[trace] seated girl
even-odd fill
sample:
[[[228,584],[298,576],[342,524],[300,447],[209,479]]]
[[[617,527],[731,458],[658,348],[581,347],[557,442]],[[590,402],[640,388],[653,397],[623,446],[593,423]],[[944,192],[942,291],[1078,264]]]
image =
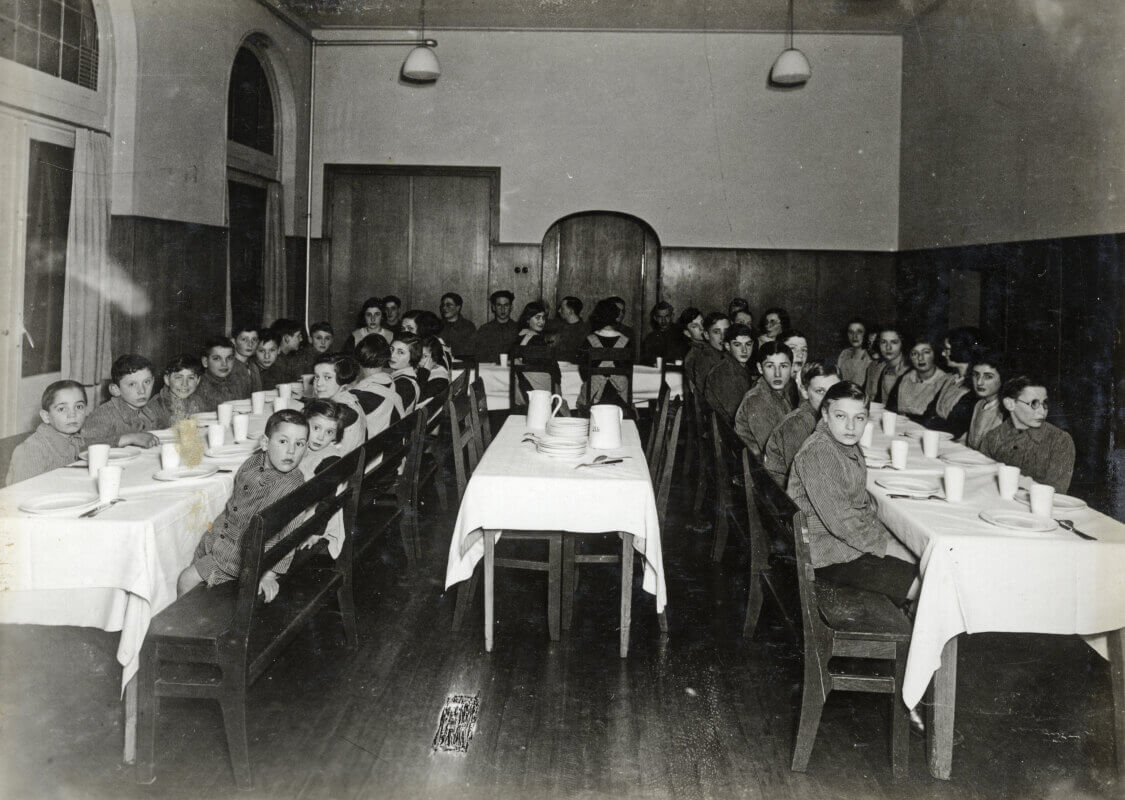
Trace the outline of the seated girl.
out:
[[[404,317],[403,331],[395,335],[391,345],[389,364],[394,387],[401,399],[404,414],[411,414],[421,400],[421,392],[416,369],[421,360],[422,354],[421,340],[417,335],[407,332],[407,318]]]
[[[974,402],[968,427],[965,437],[965,443],[970,447],[979,450],[984,436],[1003,422],[1000,392],[1005,372],[1003,358],[998,352],[990,351],[979,354],[969,370]]]
[[[968,430],[977,398],[972,389],[967,371],[980,349],[978,332],[974,329],[965,327],[951,330],[946,334],[942,355],[949,368],[950,377],[923,413],[911,417],[927,428],[952,433],[955,439],[960,439]]]
[[[867,371],[864,389],[870,402],[886,403],[888,398],[899,379],[910,368],[904,356],[904,338],[901,332],[893,326],[880,329],[876,342],[879,358],[870,364]]]
[[[916,340],[909,352],[911,367],[896,383],[887,398],[886,407],[896,412],[921,418],[952,377],[937,365],[935,350],[932,342],[926,337]]]
[[[614,348],[623,350],[628,356],[632,351],[632,345],[627,336],[620,331],[617,321],[619,307],[610,300],[599,300],[589,317],[591,332],[580,345],[578,351],[579,371],[583,381],[578,400],[578,406],[583,409],[596,404],[617,404],[629,411],[627,400],[627,380],[622,376],[590,375],[588,351],[593,348]],[[602,361],[599,366],[612,366],[612,362]]]
[[[347,453],[366,442],[366,420],[357,398],[346,389],[359,375],[358,363],[350,356],[342,354],[327,354],[317,358],[313,367],[314,378],[313,383],[314,396],[321,400],[331,400],[351,408],[355,413],[355,419],[343,429],[341,441],[339,445],[341,453]]]
[[[352,332],[345,346],[345,352],[351,352],[365,336],[373,334],[381,335],[390,343],[393,334],[382,325],[383,314],[382,303],[378,297],[371,297],[364,301],[360,312],[359,327]]]
[[[354,421],[355,413],[350,407],[328,400],[315,399],[309,402],[302,412],[310,427],[306,453],[298,466],[307,481],[337,461],[343,454],[340,445],[345,429]],[[309,548],[322,538],[326,541],[330,555],[335,558],[340,554],[344,538],[343,515],[339,512],[329,520],[322,535],[311,537],[300,546]],[[345,490],[346,483],[339,488]]]
[[[513,364],[531,367],[536,367],[535,371],[517,371],[517,400],[523,404],[527,402],[526,392],[533,390],[545,390],[552,393],[561,381],[561,374],[557,361],[553,358],[528,360],[519,355],[519,348],[530,347],[549,347],[545,333],[547,320],[545,306],[537,301],[526,304],[518,320],[519,333],[511,354]],[[614,305],[614,313],[616,317],[617,309]]]
[[[437,336],[429,336],[421,340],[422,356],[416,369],[417,379],[420,387],[423,402],[442,393],[450,384],[450,363],[442,342]]]

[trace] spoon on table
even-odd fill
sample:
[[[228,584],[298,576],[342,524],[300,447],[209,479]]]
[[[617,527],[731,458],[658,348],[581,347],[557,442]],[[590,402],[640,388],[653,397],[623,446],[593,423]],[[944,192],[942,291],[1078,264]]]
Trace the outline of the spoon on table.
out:
[[[580,464],[575,466],[575,469],[586,467],[603,466],[621,463],[629,456],[616,456],[612,457],[605,455],[598,455],[592,462]]]
[[[1066,519],[1057,519],[1057,523],[1065,529],[1070,531],[1081,538],[1091,541],[1097,541],[1096,537],[1088,534],[1076,528],[1072,520]]]

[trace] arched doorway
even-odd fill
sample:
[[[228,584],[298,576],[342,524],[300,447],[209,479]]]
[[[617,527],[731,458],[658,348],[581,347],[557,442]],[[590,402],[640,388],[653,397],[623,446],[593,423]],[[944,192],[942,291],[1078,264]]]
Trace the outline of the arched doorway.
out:
[[[619,295],[626,303],[626,323],[636,331],[635,344],[648,332],[648,310],[659,298],[660,243],[655,231],[643,220],[623,213],[608,211],[588,211],[570,215],[557,221],[548,229],[542,244],[543,296],[554,308],[564,296],[572,295],[580,298],[588,309],[599,299]]]

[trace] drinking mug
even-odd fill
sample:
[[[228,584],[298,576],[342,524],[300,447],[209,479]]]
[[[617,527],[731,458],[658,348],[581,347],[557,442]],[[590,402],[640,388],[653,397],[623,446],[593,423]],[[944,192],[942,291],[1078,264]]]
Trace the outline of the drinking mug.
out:
[[[265,391],[256,391],[251,394],[251,409],[253,414],[263,414],[264,410],[266,395]]]
[[[234,438],[235,443],[244,442],[248,437],[248,432],[250,417],[248,414],[236,414],[233,418],[232,423]]]
[[[223,446],[225,435],[225,427],[221,424],[213,424],[208,427],[207,436],[209,448],[213,450]]]
[[[890,448],[891,461],[893,469],[905,469],[907,462],[909,443],[903,440],[896,440],[891,443]]]
[[[181,463],[181,458],[178,444],[174,443],[166,443],[161,446],[161,464],[163,469],[167,471],[176,469]]]
[[[896,424],[897,420],[897,414],[888,411],[884,411],[881,416],[881,421],[883,433],[889,437],[895,435]]]
[[[1037,483],[1032,483],[1029,490],[1029,494],[1031,513],[1037,516],[1046,517],[1050,517],[1052,512],[1053,498],[1055,491],[1054,487],[1050,485]]]
[[[953,503],[960,503],[963,499],[966,474],[964,468],[959,466],[950,465],[945,468],[944,475],[944,486],[947,501]]]
[[[110,445],[106,444],[91,444],[87,450],[87,455],[89,472],[90,476],[96,478],[100,470],[107,465],[110,451]]]
[[[940,437],[938,431],[927,430],[922,433],[922,446],[923,454],[928,458],[938,458]]]
[[[98,471],[97,481],[100,504],[104,505],[111,502],[119,497],[122,474],[122,466],[104,466]]]
[[[1020,475],[1020,471],[1018,467],[1001,464],[998,469],[998,480],[999,492],[1002,499],[1008,500],[1012,500],[1018,488],[1018,483]]]

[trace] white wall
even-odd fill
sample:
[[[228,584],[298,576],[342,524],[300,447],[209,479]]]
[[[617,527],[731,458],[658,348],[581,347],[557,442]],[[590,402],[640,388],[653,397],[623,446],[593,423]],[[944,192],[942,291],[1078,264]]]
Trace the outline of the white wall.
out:
[[[1121,0],[989,0],[948,0],[937,5],[903,33],[902,164],[900,250],[1074,236],[1125,231],[1125,8]]]
[[[797,36],[813,67],[812,81],[799,91],[772,91],[765,86],[769,67],[785,42],[781,34],[442,31],[436,35],[443,74],[435,86],[403,84],[397,76],[408,47],[318,47],[313,232],[320,236],[321,184],[324,163],[473,165],[501,167],[501,241],[537,243],[554,220],[578,210],[603,209],[627,212],[650,222],[665,246],[685,246],[892,250],[897,242],[901,46],[899,37],[875,35]]]

